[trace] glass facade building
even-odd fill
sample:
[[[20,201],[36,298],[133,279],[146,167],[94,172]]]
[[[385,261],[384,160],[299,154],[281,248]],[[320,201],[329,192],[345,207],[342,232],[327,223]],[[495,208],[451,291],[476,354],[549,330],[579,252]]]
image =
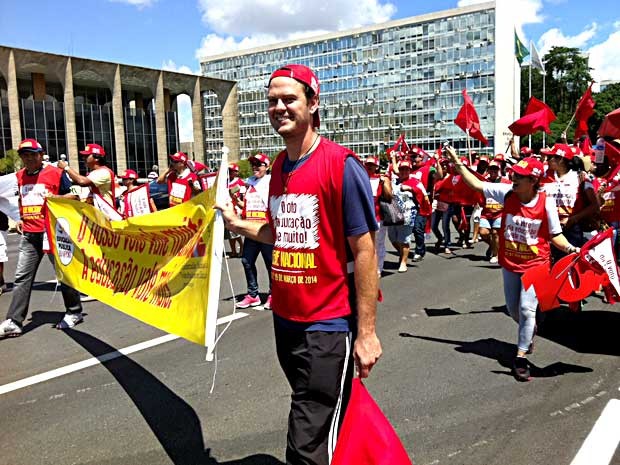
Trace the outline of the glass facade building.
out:
[[[498,65],[496,58],[499,29],[497,10],[494,2],[479,6],[462,8],[345,32],[203,59],[201,64],[203,75],[238,81],[239,95],[240,154],[242,159],[259,150],[275,155],[282,147],[282,139],[272,130],[267,117],[266,86],[271,73],[280,66],[290,63],[305,64],[315,71],[321,84],[320,133],[362,155],[376,154],[391,146],[401,134],[405,134],[408,141],[429,150],[439,147],[443,141],[450,140],[458,148],[467,148],[466,135],[452,122],[463,102],[462,92],[465,88],[475,104],[483,132],[491,142],[488,148],[483,148],[478,141],[471,140],[471,147],[480,151],[491,152],[496,144],[496,120]],[[220,125],[217,102],[212,96],[204,95],[206,142],[217,140]],[[507,72],[507,81],[516,73]]]

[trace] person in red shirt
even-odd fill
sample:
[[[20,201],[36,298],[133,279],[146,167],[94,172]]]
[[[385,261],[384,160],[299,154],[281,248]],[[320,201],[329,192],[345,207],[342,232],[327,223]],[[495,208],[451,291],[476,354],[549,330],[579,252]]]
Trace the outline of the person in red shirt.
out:
[[[160,175],[156,182],[160,184],[167,183],[168,187],[169,201],[170,208],[187,201],[193,196],[201,193],[201,186],[197,176],[188,166],[188,156],[183,152],[177,152],[169,156],[171,164],[168,170]]]
[[[119,212],[126,217],[140,216],[157,211],[154,201],[150,195],[149,186],[148,184],[137,185],[138,174],[133,169],[127,169],[119,176],[123,185],[126,189],[119,198],[120,204]]]
[[[513,166],[513,184],[483,182],[466,168],[452,147],[447,147],[446,151],[465,183],[473,189],[484,194],[485,198],[492,198],[504,206],[502,213],[498,257],[502,270],[507,311],[519,325],[517,349],[512,371],[515,378],[519,381],[528,381],[530,377],[530,369],[526,354],[531,350],[536,321],[536,311],[538,303],[534,287],[524,288],[520,277],[530,268],[543,264],[549,264],[551,260],[551,244],[568,254],[579,250],[564,237],[554,200],[540,190],[540,180],[544,173],[542,163],[533,157],[525,158]]]
[[[245,183],[239,176],[239,167],[237,163],[229,163],[228,168],[228,182],[227,186],[229,195],[236,212],[240,217],[242,209],[244,196],[246,191]],[[244,242],[242,236],[226,228],[225,231],[225,239],[228,239],[230,248],[229,258],[238,258],[242,256]]]
[[[47,242],[46,225],[47,218],[46,199],[52,197],[61,197],[76,198],[70,193],[71,182],[62,170],[50,164],[43,166],[43,147],[34,139],[25,139],[19,144],[18,151],[24,166],[17,174],[19,193],[20,221],[17,225],[17,229],[22,235],[19,246],[19,253],[11,301],[6,318],[0,325],[0,338],[21,336],[23,323],[27,315],[32,287],[39,265],[48,246]],[[79,292],[61,283],[61,290],[66,312],[62,320],[55,327],[59,329],[70,329],[83,321],[82,309]]]
[[[391,182],[388,177],[380,174],[379,158],[370,156],[365,159],[364,166],[369,176],[375,207],[375,213],[377,221],[379,225],[379,229],[376,235],[376,247],[378,263],[378,274],[380,278],[383,272],[386,253],[386,249],[385,242],[387,234],[387,227],[382,224],[379,212],[379,197],[386,196],[391,199],[392,195]]]
[[[346,409],[353,372],[349,348],[353,346],[353,357],[360,377],[366,377],[381,355],[381,345],[375,331],[376,304],[378,284],[374,236],[377,226],[369,179],[359,159],[348,149],[320,136],[315,129],[320,126],[319,105],[319,80],[307,66],[293,64],[278,69],[271,75],[268,85],[268,115],[272,126],[285,142],[286,149],[277,156],[273,164],[269,193],[268,224],[237,218],[231,203],[217,205],[230,229],[259,241],[274,244],[272,271],[272,306],[278,359],[292,390],[287,440],[286,461],[290,464],[329,465],[335,445],[341,416]],[[350,345],[353,326],[357,327],[354,343]]]
[[[480,225],[480,233],[481,239],[489,245],[487,256],[492,264],[498,263],[499,236],[499,232],[501,225],[501,217],[503,205],[491,197],[485,199],[485,204],[481,212]],[[500,163],[493,161],[489,163],[486,180],[490,183],[503,183],[510,184],[510,182],[500,176]]]

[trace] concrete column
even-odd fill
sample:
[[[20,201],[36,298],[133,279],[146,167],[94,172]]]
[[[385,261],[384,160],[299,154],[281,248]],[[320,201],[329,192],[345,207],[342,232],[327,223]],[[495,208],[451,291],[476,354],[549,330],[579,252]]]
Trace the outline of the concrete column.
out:
[[[122,88],[120,70],[120,65],[117,65],[114,77],[113,93],[112,101],[113,119],[115,142],[116,160],[117,172],[123,172],[127,167],[127,162],[125,138],[124,121],[122,95]]]
[[[192,102],[192,114],[193,136],[193,148],[195,160],[202,162],[205,162],[205,155],[204,146],[205,140],[204,126],[205,124],[203,112],[203,95],[201,89],[200,77],[196,77],[195,84],[191,102]]]
[[[11,135],[13,148],[17,149],[22,139],[22,135],[20,119],[19,102],[19,97],[17,84],[14,54],[13,50],[10,49],[8,63],[8,78],[7,87],[8,101],[10,120]]]
[[[171,99],[170,90],[166,88],[164,88],[164,111],[166,112],[170,112],[171,110]]]
[[[229,156],[229,161],[238,161],[240,157],[240,136],[238,112],[238,98],[237,83],[235,83],[227,90],[222,89],[217,91],[218,99],[222,107],[223,131],[223,137],[224,145],[230,149]]]
[[[46,86],[45,75],[41,73],[31,73],[31,77],[33,90],[33,97],[35,101],[44,101],[46,93]]]
[[[165,121],[165,93],[163,79],[163,72],[159,72],[156,91],[155,102],[155,107],[156,113],[155,117],[156,125],[157,149],[157,154],[158,164],[160,168],[160,172],[168,167],[168,158],[166,140],[167,135]]]
[[[76,167],[78,164],[78,152],[76,127],[75,106],[74,100],[73,81],[72,64],[71,57],[68,57],[66,63],[64,81],[64,104],[65,126],[65,132],[67,147],[67,160]]]

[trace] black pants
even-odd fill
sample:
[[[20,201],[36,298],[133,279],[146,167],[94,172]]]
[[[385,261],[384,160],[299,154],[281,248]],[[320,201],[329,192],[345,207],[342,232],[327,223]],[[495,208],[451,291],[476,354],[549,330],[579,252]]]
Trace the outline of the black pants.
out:
[[[350,333],[340,332],[307,331],[285,328],[275,323],[275,336],[278,359],[292,390],[288,427],[286,457],[286,463],[290,465],[328,465],[336,444],[337,435],[349,400],[353,370],[352,346]]]

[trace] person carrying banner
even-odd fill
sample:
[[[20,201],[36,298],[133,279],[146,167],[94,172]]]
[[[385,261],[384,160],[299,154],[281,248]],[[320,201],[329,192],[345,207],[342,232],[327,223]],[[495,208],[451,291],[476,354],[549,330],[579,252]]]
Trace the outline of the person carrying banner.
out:
[[[381,355],[382,349],[375,330],[376,302],[378,291],[377,267],[374,238],[377,227],[369,179],[357,157],[349,150],[319,135],[319,82],[313,71],[302,65],[286,65],[271,74],[268,86],[268,116],[273,127],[284,140],[286,147],[277,157],[273,165],[269,195],[270,207],[267,224],[238,219],[231,204],[218,205],[229,228],[263,242],[274,243],[272,306],[278,359],[292,390],[286,456],[287,464],[327,465],[331,460],[342,415],[347,405],[353,371],[350,348],[352,333],[356,334],[352,353],[360,377],[366,377]]]
[[[115,197],[114,188],[115,178],[114,174],[110,168],[106,166],[106,154],[104,148],[97,144],[92,143],[86,145],[85,150],[78,152],[82,155],[86,156],[86,162],[89,172],[87,176],[80,175],[78,171],[70,167],[66,160],[59,160],[57,166],[65,171],[73,183],[89,189],[86,202],[91,204],[93,203],[92,196],[93,193],[99,194],[107,203],[114,207],[115,205]]]
[[[169,198],[169,206],[173,207],[187,201],[193,196],[201,193],[201,186],[197,176],[192,172],[188,166],[188,156],[183,152],[179,152],[169,155],[170,163],[170,167],[157,178],[157,183],[162,184],[167,182]]]
[[[22,326],[27,315],[32,287],[39,265],[48,246],[45,232],[47,216],[46,199],[50,197],[64,197],[75,198],[71,193],[71,183],[68,177],[64,175],[62,170],[50,164],[43,166],[43,148],[35,139],[24,139],[18,147],[18,153],[24,166],[17,174],[20,212],[21,221],[17,223],[17,229],[22,235],[18,250],[18,258],[11,302],[5,320],[0,325],[0,338],[21,336]],[[79,292],[61,283],[61,290],[66,312],[62,320],[55,326],[59,329],[68,329],[83,321],[82,309]]]
[[[544,173],[542,163],[533,157],[525,158],[513,166],[513,184],[483,182],[470,171],[457,156],[452,147],[447,147],[447,153],[465,183],[473,189],[484,194],[485,198],[492,198],[504,206],[501,218],[498,259],[502,269],[506,307],[511,317],[519,324],[517,350],[512,369],[515,380],[527,382],[530,378],[530,369],[526,354],[530,351],[536,324],[536,311],[538,304],[534,286],[524,288],[521,277],[527,270],[542,264],[549,264],[551,259],[550,244],[567,253],[572,253],[580,250],[570,243],[563,234],[554,199],[540,189],[540,180]]]
[[[270,159],[265,154],[260,153],[250,156],[249,161],[254,175],[246,179],[246,192],[242,204],[242,219],[266,223],[269,198],[269,185],[271,176],[267,174],[270,164]],[[263,257],[269,280],[269,293],[262,309],[271,310],[271,276],[273,245],[260,242],[248,237],[244,242],[241,260],[245,273],[247,288],[247,293],[241,301],[236,303],[238,308],[256,307],[261,304],[259,293],[258,279],[256,264],[259,253]]]
[[[127,218],[136,216],[140,216],[157,211],[155,203],[151,196],[148,184],[137,185],[138,176],[135,170],[127,169],[119,176],[123,185],[126,189],[121,195],[119,199],[119,212]]]

